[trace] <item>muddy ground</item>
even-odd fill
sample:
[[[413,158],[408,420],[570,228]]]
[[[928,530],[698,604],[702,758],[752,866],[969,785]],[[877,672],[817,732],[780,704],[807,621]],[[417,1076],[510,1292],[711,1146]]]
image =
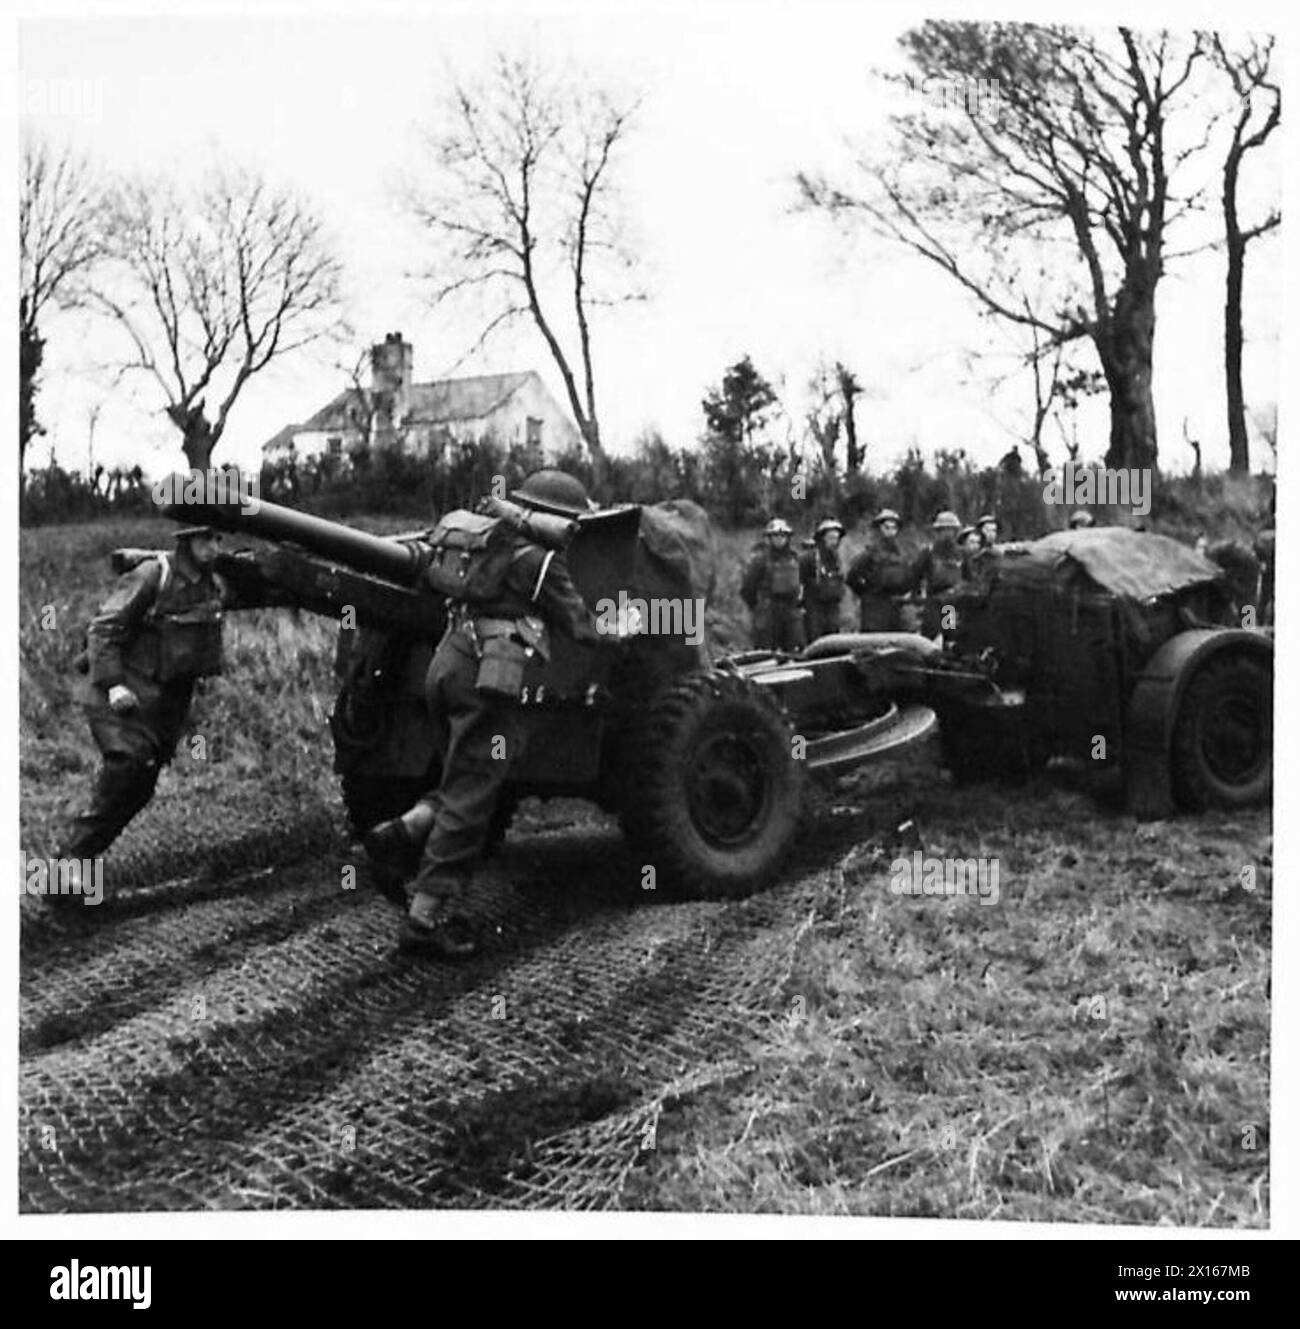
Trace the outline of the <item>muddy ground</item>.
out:
[[[63,926],[24,900],[20,1048],[22,1209],[31,1211],[310,1207],[563,1206],[914,1214],[1103,1221],[1262,1224],[1267,1216],[1267,999],[1269,898],[1264,817],[1139,825],[1094,805],[1099,794],[1059,771],[1033,790],[953,790],[930,752],[822,793],[783,884],[745,902],[673,902],[636,889],[640,874],[612,823],[578,804],[527,806],[479,892],[495,933],[485,956],[458,968],[396,955],[397,911],[367,886],[364,866],[322,808],[272,838],[233,836],[216,867],[150,881],[143,864],[115,902]],[[919,838],[928,852],[998,853],[1002,876],[1000,902],[893,896],[888,864]],[[1261,864],[1265,882],[1244,891],[1237,870],[1244,857]]]

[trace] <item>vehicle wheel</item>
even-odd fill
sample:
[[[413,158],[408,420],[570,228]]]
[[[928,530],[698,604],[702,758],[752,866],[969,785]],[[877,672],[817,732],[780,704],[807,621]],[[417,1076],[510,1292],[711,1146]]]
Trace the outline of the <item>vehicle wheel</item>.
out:
[[[1236,808],[1267,801],[1272,790],[1272,668],[1270,663],[1240,655],[1212,659],[1196,672],[1184,695],[1175,724],[1172,749],[1172,778],[1175,797],[1179,805],[1191,811],[1213,806]]]
[[[798,826],[802,805],[803,767],[792,756],[792,729],[774,699],[745,679],[707,670],[681,679],[655,696],[632,736],[628,804],[620,819],[629,838],[658,870],[658,879],[667,889],[704,897],[742,896],[771,882]]]

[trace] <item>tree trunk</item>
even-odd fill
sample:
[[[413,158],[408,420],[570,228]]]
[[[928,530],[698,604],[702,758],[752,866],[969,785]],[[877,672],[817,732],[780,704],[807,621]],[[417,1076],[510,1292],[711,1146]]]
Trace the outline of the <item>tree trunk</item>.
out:
[[[1105,329],[1098,330],[1095,341],[1110,394],[1111,423],[1109,445],[1104,461],[1109,468],[1155,469],[1157,462],[1157,435],[1152,386],[1154,324],[1154,283],[1143,283],[1138,290],[1128,283],[1120,290]]]
[[[594,418],[588,418],[583,421],[581,429],[592,463],[593,491],[592,497],[599,503],[604,504],[610,500],[608,458],[600,438],[598,425]]]
[[[202,401],[190,407],[174,406],[168,408],[168,416],[182,433],[182,450],[186,458],[188,469],[192,471],[207,471],[211,466],[211,457],[219,436],[207,419]]]
[[[20,365],[19,422],[20,460],[19,468],[20,484],[25,460],[25,454],[32,437],[39,431],[35,415],[36,378],[43,360],[43,341],[37,334],[35,329],[20,321]]]
[[[846,401],[845,418],[846,444],[846,474],[855,473],[861,468],[862,456],[859,445],[852,399]]]
[[[187,432],[182,445],[188,468],[193,471],[208,471],[211,467],[211,458],[214,445],[210,431],[200,428]]]
[[[853,376],[841,366],[838,369],[838,381],[844,405],[843,415],[846,438],[846,474],[856,473],[861,467],[864,460],[863,451],[859,444],[855,412],[855,401],[861,390]]]
[[[1242,308],[1243,279],[1246,244],[1237,216],[1236,195],[1240,154],[1235,145],[1228,155],[1224,170],[1223,203],[1227,257],[1227,270],[1224,332],[1226,389],[1230,456],[1229,471],[1244,474],[1249,472],[1249,453],[1242,374],[1243,337]]]

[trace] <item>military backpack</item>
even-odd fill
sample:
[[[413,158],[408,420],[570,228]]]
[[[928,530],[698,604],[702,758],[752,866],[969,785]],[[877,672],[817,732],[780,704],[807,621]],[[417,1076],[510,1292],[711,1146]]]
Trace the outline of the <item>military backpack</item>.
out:
[[[443,516],[426,540],[432,554],[425,573],[428,584],[434,591],[457,601],[473,605],[489,603],[501,594],[509,569],[519,550],[511,525],[502,518],[463,510],[455,510]]]

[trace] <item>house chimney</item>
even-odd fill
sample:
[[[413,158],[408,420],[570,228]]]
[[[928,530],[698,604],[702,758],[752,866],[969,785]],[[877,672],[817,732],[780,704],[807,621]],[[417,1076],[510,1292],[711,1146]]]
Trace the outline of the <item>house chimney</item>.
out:
[[[370,354],[371,368],[371,389],[375,397],[376,417],[388,431],[401,428],[408,412],[413,364],[413,349],[400,332],[391,332],[383,341],[372,346]]]

